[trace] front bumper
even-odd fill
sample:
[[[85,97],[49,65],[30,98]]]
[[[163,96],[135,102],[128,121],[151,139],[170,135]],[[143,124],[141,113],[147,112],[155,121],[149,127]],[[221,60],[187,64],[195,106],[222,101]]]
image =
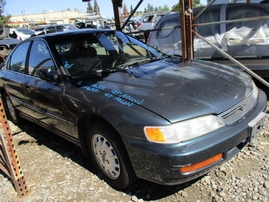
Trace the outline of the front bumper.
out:
[[[260,114],[261,112],[266,110],[267,102],[266,96],[264,92],[260,91],[257,105],[242,119],[233,125],[224,127],[211,133],[195,139],[181,143],[175,144],[157,144],[145,141],[129,140],[126,147],[130,157],[131,162],[136,174],[140,178],[160,184],[171,185],[180,184],[189,181],[205,174],[215,167],[227,161],[238,153],[244,146],[248,144],[250,137],[250,131],[248,124]],[[195,171],[183,173],[179,171],[181,167],[199,163],[219,154],[223,154],[222,158],[216,162]]]

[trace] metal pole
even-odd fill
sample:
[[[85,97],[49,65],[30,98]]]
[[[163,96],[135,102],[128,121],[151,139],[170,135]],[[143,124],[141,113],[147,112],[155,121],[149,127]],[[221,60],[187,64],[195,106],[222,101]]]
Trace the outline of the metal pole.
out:
[[[119,10],[119,7],[122,7],[122,0],[112,0],[113,7],[114,13],[115,24],[116,30],[120,30],[121,31],[122,29],[120,23],[119,12],[118,8]]]
[[[29,191],[25,181],[25,179],[21,170],[20,162],[19,161],[18,156],[16,153],[15,145],[14,142],[13,137],[11,133],[9,125],[3,106],[1,98],[0,99],[0,169],[6,173],[13,181],[16,190],[20,197],[24,197],[28,196],[30,192]]]
[[[136,11],[143,1],[144,0],[140,0],[140,1],[134,9],[133,12],[132,12],[124,23],[122,27],[123,28],[124,28],[126,24],[127,24],[129,20],[133,15]]]
[[[181,8],[180,17],[181,23],[182,49],[182,54],[183,58],[189,59],[193,59],[194,57],[193,43],[192,28],[192,19],[193,15],[192,10],[192,1],[190,0],[181,0],[180,3],[180,10]]]

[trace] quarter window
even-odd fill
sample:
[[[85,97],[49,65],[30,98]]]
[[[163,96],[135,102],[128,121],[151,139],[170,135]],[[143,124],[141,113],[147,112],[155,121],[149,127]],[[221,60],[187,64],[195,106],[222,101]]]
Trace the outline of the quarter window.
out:
[[[180,23],[179,17],[175,17],[177,18],[167,18],[167,20],[163,20],[160,24],[159,28],[156,34],[157,37],[155,38],[166,38],[170,36],[175,29],[175,27],[179,26],[179,21]],[[180,27],[176,28],[176,29],[180,29],[178,28]]]
[[[146,16],[143,20],[144,23],[148,23],[151,22],[154,16],[155,15],[150,15],[152,16]]]
[[[27,53],[29,48],[30,42],[26,42],[18,46],[16,49],[13,53],[11,57],[11,59],[9,69],[15,71],[23,73],[25,72],[25,66]]]

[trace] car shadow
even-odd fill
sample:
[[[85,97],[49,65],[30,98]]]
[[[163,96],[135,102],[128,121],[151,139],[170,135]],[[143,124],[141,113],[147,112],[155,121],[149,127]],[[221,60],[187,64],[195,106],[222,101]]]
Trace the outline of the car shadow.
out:
[[[68,158],[79,165],[86,169],[90,172],[95,175],[101,180],[102,180],[93,164],[90,159],[90,158],[83,154],[80,148],[72,143],[64,139],[34,123],[24,120],[22,124],[17,125],[21,130],[29,135],[35,139],[28,141],[24,140],[18,141],[18,145],[25,145],[34,143],[39,145],[43,145],[52,150],[56,152],[63,157]],[[134,184],[127,188],[123,190],[114,190],[119,191],[131,196],[135,196],[140,199],[147,200],[156,200],[167,197],[176,193],[191,185],[200,179],[200,178],[183,184],[172,186],[167,186],[161,185],[144,180],[139,180]],[[13,133],[13,137],[14,136],[20,133]]]

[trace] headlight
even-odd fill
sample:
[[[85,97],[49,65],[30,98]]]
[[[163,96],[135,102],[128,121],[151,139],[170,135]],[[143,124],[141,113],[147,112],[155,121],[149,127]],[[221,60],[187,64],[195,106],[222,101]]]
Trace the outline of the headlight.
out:
[[[144,127],[144,131],[146,136],[149,141],[159,143],[177,143],[192,139],[203,135],[218,129],[224,126],[224,122],[217,117],[218,116],[209,115],[205,116],[180,122],[169,126],[160,127],[148,126]]]
[[[258,89],[254,82],[252,80],[253,92],[254,98],[257,99],[258,97]]]

